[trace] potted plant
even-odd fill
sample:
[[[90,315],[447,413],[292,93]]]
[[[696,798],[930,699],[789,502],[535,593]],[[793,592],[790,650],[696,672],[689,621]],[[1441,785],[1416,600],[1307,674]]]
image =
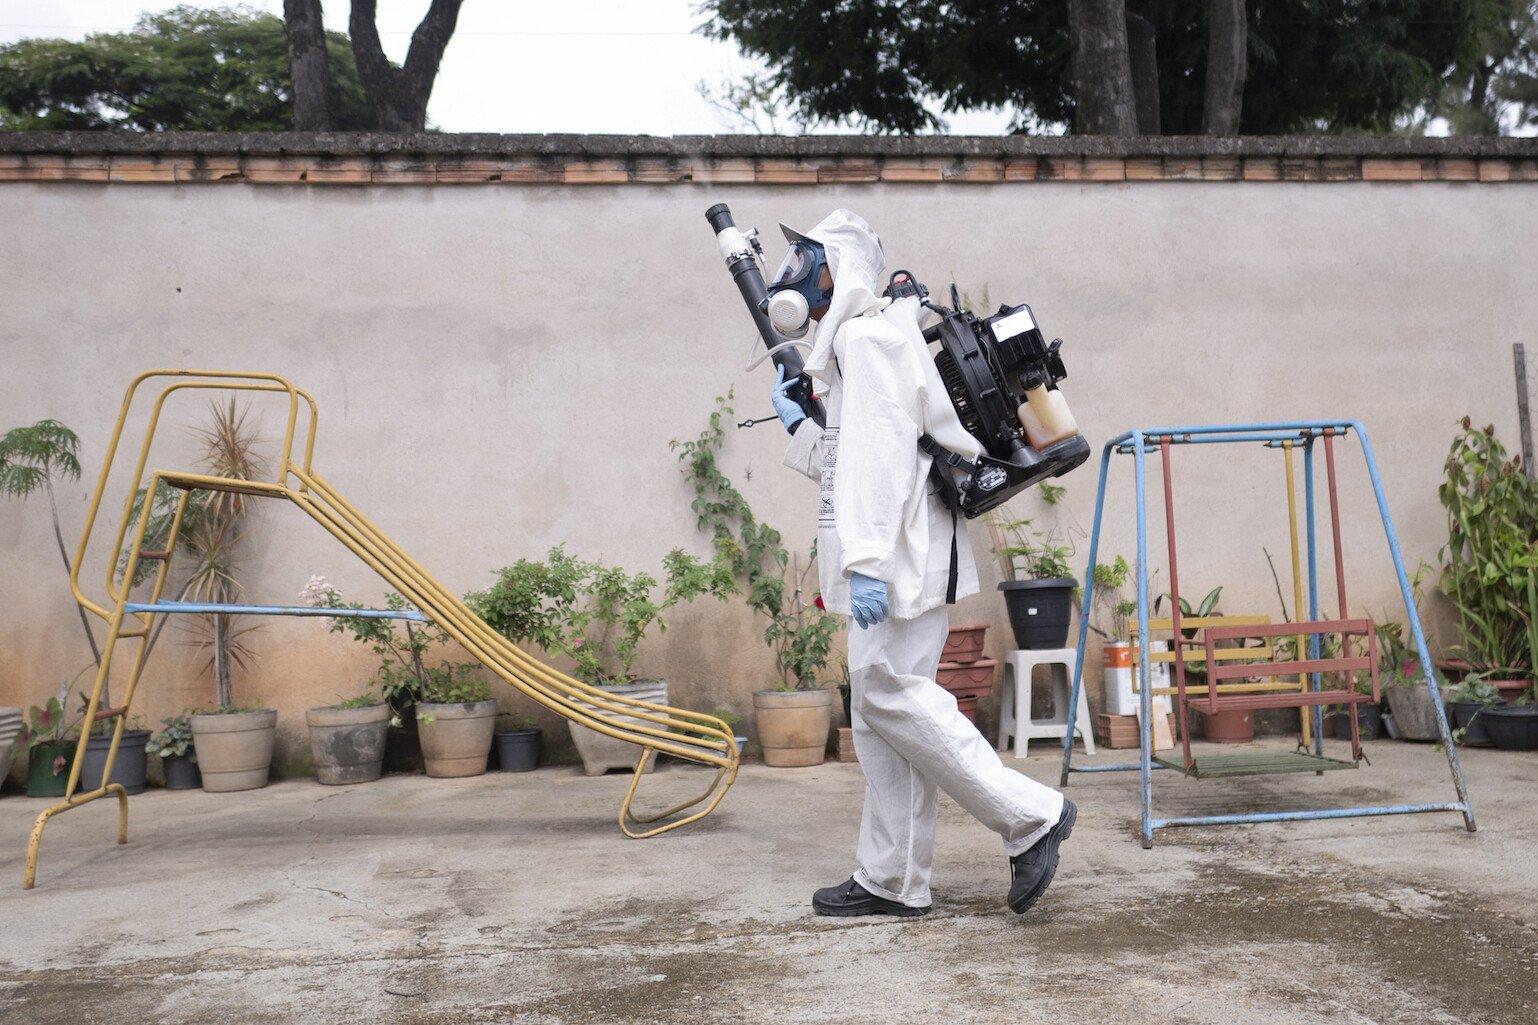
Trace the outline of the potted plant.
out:
[[[77,746],[76,742],[69,737],[70,725],[66,718],[64,703],[69,688],[66,684],[61,687],[59,696],[50,697],[44,705],[29,707],[26,726],[20,737],[27,755],[26,793],[30,797],[62,797],[65,793]]]
[[[1502,704],[1499,692],[1491,682],[1478,674],[1470,674],[1462,679],[1446,700],[1447,710],[1455,741],[1468,745],[1490,745],[1491,741],[1484,724],[1483,710]]]
[[[986,516],[994,554],[998,559],[1002,577],[998,588],[1004,593],[1007,613],[1017,645],[1024,649],[1057,649],[1066,645],[1073,600],[1077,584],[1067,560],[1073,553],[1070,545],[1059,543],[1055,531],[1036,529],[1031,518],[1006,519],[997,509]],[[1037,492],[1048,505],[1055,506],[1061,502],[1065,488],[1043,483]]]
[[[486,683],[471,678],[470,673],[478,666],[463,663],[447,664],[442,672],[431,675],[415,707],[425,769],[428,776],[442,778],[480,775],[486,772],[493,738],[497,706]]]
[[[307,710],[306,720],[316,778],[320,784],[339,785],[376,780],[381,776],[387,732],[392,716],[390,705],[374,692],[366,692],[333,705]]]
[[[1496,748],[1504,750],[1538,750],[1538,683],[1535,687],[1519,697],[1515,703],[1484,708],[1479,715],[1489,739]]]
[[[695,440],[673,443],[694,493],[698,527],[712,538],[718,572],[741,589],[747,603],[765,621],[764,642],[773,655],[777,677],[774,687],[753,692],[755,716],[765,764],[779,768],[819,765],[824,759],[831,728],[834,692],[816,679],[828,661],[839,620],[825,610],[820,593],[807,598],[805,586],[808,578],[815,578],[816,552],[815,545],[803,565],[800,556],[791,557],[778,530],[758,520],[740,491],[721,469],[719,457],[732,411],[727,400],[719,398],[706,427]]]
[[[147,745],[152,732],[141,727],[136,719],[125,725],[108,782],[122,785],[128,795],[141,794],[147,787]],[[79,790],[93,790],[100,786],[112,740],[114,725],[113,720],[101,720],[88,725],[88,740],[83,759]],[[84,728],[88,696],[80,694],[80,717]]]
[[[1519,458],[1509,458],[1490,425],[1477,431],[1466,416],[1446,458],[1439,497],[1447,516],[1448,540],[1441,550],[1441,572],[1437,588],[1451,601],[1458,615],[1462,643],[1449,653],[1495,690],[1517,695],[1527,691],[1538,668],[1538,644],[1533,639],[1538,630],[1538,544],[1538,481],[1526,474]]]
[[[168,717],[162,720],[163,728],[151,737],[146,746],[147,752],[162,758],[162,768],[166,788],[175,790],[196,789],[201,787],[201,778],[197,765],[197,758],[189,715],[185,713]]]
[[[1426,685],[1416,651],[1405,641],[1403,623],[1386,620],[1373,623],[1378,642],[1382,689],[1394,726],[1394,735],[1403,740],[1432,741],[1439,739],[1436,709]],[[1413,582],[1418,605],[1421,592],[1421,575],[1418,571]]]
[[[1497,748],[1508,750],[1538,750],[1538,671],[1528,678],[1529,687],[1511,704],[1483,709],[1481,716],[1490,739]],[[1533,574],[1528,580],[1528,615],[1527,620],[1528,666],[1538,667],[1538,574]]]
[[[268,783],[275,738],[277,715],[276,709],[252,709],[230,706],[217,706],[190,713],[189,720],[198,757],[203,789],[208,792],[235,792],[265,787]]]
[[[541,732],[536,720],[526,716],[509,716],[498,719],[495,731],[495,744],[501,771],[522,772],[532,771],[538,766]]]
[[[1102,638],[1103,688],[1107,711],[1114,715],[1137,714],[1137,701],[1132,686],[1132,666],[1130,636],[1131,618],[1138,611],[1136,602],[1126,597],[1124,591],[1131,573],[1131,567],[1123,556],[1117,554],[1110,563],[1098,563],[1093,570],[1094,589],[1092,618],[1089,629]]]
[[[143,488],[134,498],[129,522],[136,522],[146,501],[150,507],[143,549],[177,550],[173,568],[185,568],[185,575],[174,586],[175,600],[214,604],[238,604],[245,592],[239,579],[253,506],[248,495],[236,491],[206,490],[192,493],[175,541],[169,535],[182,492],[163,482],[152,496]],[[267,461],[259,454],[260,434],[246,407],[239,407],[232,396],[226,404],[210,403],[208,424],[193,431],[201,451],[197,465],[209,476],[258,481],[267,475]],[[246,641],[260,627],[242,624],[242,617],[221,611],[184,617],[161,616],[145,645],[152,651],[168,621],[177,620],[193,634],[193,645],[207,653],[206,671],[212,680],[215,708],[224,709],[232,706],[234,669],[248,667],[256,656]],[[139,585],[153,572],[156,562],[139,561],[133,579],[126,579],[127,552],[116,567],[121,586],[128,590]]]
[[[664,612],[709,592],[723,598],[730,590],[730,580],[717,565],[704,562],[676,549],[665,557],[663,583],[648,573],[629,574],[623,569],[576,558],[558,544],[543,561],[524,559],[497,571],[492,588],[466,596],[467,604],[492,628],[515,643],[531,643],[548,653],[565,655],[574,664],[574,674],[585,683],[612,694],[660,704],[667,703],[667,681],[637,678],[631,671],[642,641],[650,629],[665,630]],[[638,753],[635,744],[605,735],[572,720],[568,727],[588,775],[599,775],[611,768],[634,768]],[[634,716],[606,714],[624,723],[645,724]]]
[[[728,709],[718,707],[712,711],[712,715],[719,719],[733,729],[734,739],[740,756],[743,752],[748,738],[737,731],[737,727],[744,721],[743,716]]]
[[[423,768],[416,707],[432,675],[453,672],[444,660],[433,655],[451,640],[436,624],[343,615],[330,619],[330,632],[347,635],[369,648],[379,663],[367,687],[378,693],[388,708],[382,771],[415,772]],[[299,600],[312,607],[345,610],[363,608],[360,603],[348,601],[325,577],[313,575],[299,593]],[[382,600],[385,608],[397,611],[412,611],[412,605],[399,593],[389,591]]]

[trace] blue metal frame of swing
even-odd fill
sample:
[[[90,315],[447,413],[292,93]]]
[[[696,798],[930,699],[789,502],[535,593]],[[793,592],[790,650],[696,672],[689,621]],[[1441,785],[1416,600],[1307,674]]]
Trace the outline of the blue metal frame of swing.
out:
[[[1068,708],[1077,707],[1094,589],[1093,570],[1097,560],[1111,454],[1133,455],[1136,508],[1136,589],[1140,680],[1149,680],[1149,609],[1145,472],[1148,447],[1168,437],[1172,445],[1298,442],[1303,447],[1309,612],[1311,620],[1319,619],[1313,464],[1313,442],[1329,430],[1340,436],[1355,432],[1361,446],[1410,627],[1458,797],[1452,802],[1154,818],[1152,772],[1162,766],[1153,763],[1147,728],[1140,728],[1139,762],[1073,766],[1073,731],[1064,737],[1061,785],[1066,786],[1071,773],[1139,771],[1140,779],[1142,847],[1152,848],[1154,831],[1162,827],[1239,824],[1460,811],[1469,832],[1477,827],[1410,585],[1367,432],[1359,421],[1301,421],[1165,427],[1126,431],[1109,440],[1103,447],[1079,623],[1077,653]],[[1313,708],[1314,754],[1323,756],[1323,709]],[[1150,723],[1152,714],[1151,687],[1138,687],[1141,723]],[[1311,657],[1317,657],[1318,635],[1310,639]],[[1319,674],[1312,675],[1311,688],[1320,689]]]

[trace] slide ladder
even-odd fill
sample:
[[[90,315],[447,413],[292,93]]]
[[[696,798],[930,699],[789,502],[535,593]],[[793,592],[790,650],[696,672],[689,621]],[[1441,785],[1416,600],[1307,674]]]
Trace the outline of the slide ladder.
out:
[[[112,738],[101,778],[91,790],[79,790],[89,730],[82,728],[63,800],[40,813],[29,838],[24,887],[34,887],[41,834],[52,816],[111,794],[119,801],[119,843],[127,842],[127,793],[109,779],[140,678],[157,615],[213,613],[339,617],[334,610],[300,607],[198,604],[162,600],[176,541],[191,494],[197,491],[222,491],[289,501],[314,520],[415,606],[415,610],[348,610],[345,617],[400,618],[434,623],[503,681],[541,705],[599,733],[638,745],[637,766],[618,813],[620,829],[638,840],[692,823],[712,812],[735,780],[740,759],[731,728],[717,717],[608,693],[549,667],[496,633],[311,467],[319,411],[311,395],[275,374],[157,369],[139,375],[129,385],[102,461],[102,467],[71,567],[71,588],[81,606],[108,624],[101,660],[86,707],[84,723],[114,722]],[[275,480],[254,481],[159,469],[146,473],[152,442],[167,399],[186,389],[275,393],[288,398],[286,423]],[[165,385],[153,404],[106,566],[106,600],[93,600],[81,589],[80,572],[125,425],[140,385],[157,377],[178,379]],[[716,769],[709,786],[697,797],[660,812],[640,816],[631,809],[642,776],[658,752]],[[155,496],[162,483],[180,491],[164,551],[144,548],[154,502],[145,500],[134,518],[135,495]],[[120,706],[101,706],[119,641],[137,641]],[[129,592],[142,563],[157,562],[148,601],[132,601]],[[300,457],[294,458],[301,412],[307,420]]]

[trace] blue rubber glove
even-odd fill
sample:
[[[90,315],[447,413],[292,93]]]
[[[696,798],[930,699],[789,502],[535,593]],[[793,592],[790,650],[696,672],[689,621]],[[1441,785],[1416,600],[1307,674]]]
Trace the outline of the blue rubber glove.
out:
[[[858,625],[863,629],[879,624],[887,618],[889,608],[887,586],[884,582],[856,572],[850,576],[850,595],[852,615]]]
[[[786,379],[786,368],[782,365],[777,368],[778,372],[776,386],[772,396],[773,407],[784,425],[789,432],[794,433],[796,426],[807,417],[799,404],[789,396],[788,392],[793,388],[799,378]]]

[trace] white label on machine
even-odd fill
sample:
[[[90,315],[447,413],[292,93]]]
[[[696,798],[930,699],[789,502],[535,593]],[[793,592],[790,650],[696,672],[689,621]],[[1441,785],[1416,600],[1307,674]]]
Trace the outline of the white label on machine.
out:
[[[995,338],[1001,340],[1017,336],[1033,329],[1037,326],[1028,308],[1022,308],[1016,312],[992,323],[991,327]]]

